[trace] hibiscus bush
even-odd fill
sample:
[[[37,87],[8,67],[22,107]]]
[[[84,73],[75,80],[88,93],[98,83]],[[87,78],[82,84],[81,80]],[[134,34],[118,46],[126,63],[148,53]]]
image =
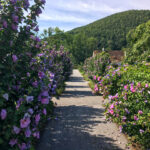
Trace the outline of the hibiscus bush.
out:
[[[143,150],[144,149],[150,148],[150,118],[149,120],[150,114],[150,108],[149,110],[150,104],[150,91],[149,84],[141,84],[140,82],[137,84],[133,83],[126,85],[124,85],[124,88],[114,96],[109,95],[109,103],[106,104],[106,115],[108,120],[111,120],[119,124],[120,131],[128,135],[130,140],[135,143],[142,146]]]
[[[97,89],[96,89],[98,92],[103,94],[104,98],[108,98],[109,100],[105,105],[106,109],[105,114],[106,112],[107,119],[112,121],[118,123],[121,131],[129,136],[130,140],[135,143],[139,144],[144,149],[150,148],[150,143],[149,145],[150,139],[149,126],[150,122],[149,118],[150,110],[149,112],[150,94],[150,89],[149,85],[150,81],[150,64],[148,63],[143,62],[143,63],[132,66],[133,65],[124,65],[117,68],[110,66],[107,69],[107,74],[103,77],[94,78],[96,83]]]
[[[68,53],[65,52],[62,47],[58,51],[46,49],[46,42],[43,42],[34,34],[39,30],[36,19],[42,11],[43,5],[45,4],[45,0],[36,0],[32,1],[32,6],[28,0],[0,0],[0,61],[0,121],[0,149],[7,150],[12,149],[16,150],[20,149],[23,150],[31,148],[35,140],[40,138],[40,128],[45,122],[49,117],[52,112],[53,105],[51,101],[52,96],[56,94],[56,90],[64,81],[71,73],[71,64]]]
[[[105,74],[105,70],[106,68],[110,63],[110,59],[109,54],[105,52],[101,52],[101,53],[96,55],[95,57],[91,57],[85,60],[83,67],[83,71],[84,71],[87,76],[88,74],[88,77],[92,79],[92,78],[94,75],[99,76],[101,76]]]

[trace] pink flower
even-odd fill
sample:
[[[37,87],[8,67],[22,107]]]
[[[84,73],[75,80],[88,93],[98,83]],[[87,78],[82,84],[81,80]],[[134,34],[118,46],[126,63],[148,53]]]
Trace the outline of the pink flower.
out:
[[[145,88],[148,88],[150,86],[147,84],[145,84]]]
[[[144,130],[140,129],[139,131],[141,134],[144,133]]]
[[[121,133],[123,128],[121,127],[123,126],[119,126],[120,132]]]
[[[17,126],[13,126],[13,130],[15,134],[19,134],[20,132],[20,128],[16,127]]]
[[[135,114],[134,116],[134,120],[137,121],[138,119],[138,118]]]
[[[42,104],[49,104],[49,98],[42,98],[41,101]]]
[[[97,91],[99,90],[97,84],[95,84],[95,89],[94,87],[95,92],[99,92]]]
[[[30,118],[25,118],[20,120],[20,124],[21,128],[25,128],[29,126],[27,125],[29,125],[31,121]]]
[[[141,83],[139,83],[138,82],[137,87],[141,87]]]
[[[95,80],[98,78],[95,76],[92,78]]]
[[[16,143],[17,145],[17,139],[11,139],[9,143],[11,146],[12,148]]]
[[[136,92],[136,90],[133,86],[132,84],[130,88],[130,89],[132,93]]]
[[[99,77],[98,76],[97,81],[100,81],[101,77]]]
[[[15,63],[18,59],[16,55],[12,55],[13,62]]]
[[[109,112],[112,116],[114,113],[114,111],[112,109],[110,110],[109,111]]]
[[[2,109],[1,112],[0,116],[1,114],[1,119],[4,120],[5,120],[6,116],[7,118],[7,113],[6,109]]]
[[[143,113],[144,112],[140,110],[139,109],[138,114],[142,115]]]
[[[111,104],[110,109],[114,109],[114,104]]]
[[[126,91],[128,89],[128,85],[125,85],[124,88]]]

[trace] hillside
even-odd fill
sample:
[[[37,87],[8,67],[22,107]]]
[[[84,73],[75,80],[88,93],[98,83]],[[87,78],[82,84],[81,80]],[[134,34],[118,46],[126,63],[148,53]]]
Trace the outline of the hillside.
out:
[[[97,39],[98,41],[97,47],[100,49],[101,49],[104,47],[108,49],[115,50],[119,50],[123,47],[126,47],[126,36],[128,32],[132,29],[136,28],[138,25],[147,22],[149,19],[150,21],[150,10],[129,10],[131,11],[127,11],[115,14],[112,15],[94,22],[85,26],[73,29],[74,30],[69,31],[70,34],[75,35],[79,33],[85,33],[88,38],[93,37]]]

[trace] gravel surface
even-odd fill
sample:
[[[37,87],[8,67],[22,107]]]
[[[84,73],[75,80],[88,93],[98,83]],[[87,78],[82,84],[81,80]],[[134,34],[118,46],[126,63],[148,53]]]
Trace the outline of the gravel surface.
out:
[[[102,105],[103,98],[100,96],[94,96],[91,90],[88,86],[88,82],[85,81],[78,70],[73,70],[73,74],[71,75],[70,79],[67,83],[66,89],[64,93],[59,100],[53,99],[53,101],[57,103],[57,106],[54,113],[57,117],[57,119],[49,121],[44,131],[38,144],[37,145],[36,150],[128,150],[132,148],[126,148],[127,141],[126,137],[122,134],[120,134],[119,130],[116,124],[105,121],[105,117],[103,113],[104,109]]]

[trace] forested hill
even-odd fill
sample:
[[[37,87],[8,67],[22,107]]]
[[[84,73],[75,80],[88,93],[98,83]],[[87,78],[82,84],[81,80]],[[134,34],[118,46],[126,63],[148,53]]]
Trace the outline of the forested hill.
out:
[[[76,28],[68,32],[74,35],[79,33],[83,33],[86,34],[87,37],[92,37],[97,38],[98,42],[98,48],[101,49],[104,47],[107,49],[115,50],[119,50],[123,47],[126,47],[126,36],[129,31],[134,28],[140,24],[147,22],[149,19],[150,21],[150,10],[129,10],[131,11],[127,11],[115,14],[99,20],[87,25],[82,27]]]

